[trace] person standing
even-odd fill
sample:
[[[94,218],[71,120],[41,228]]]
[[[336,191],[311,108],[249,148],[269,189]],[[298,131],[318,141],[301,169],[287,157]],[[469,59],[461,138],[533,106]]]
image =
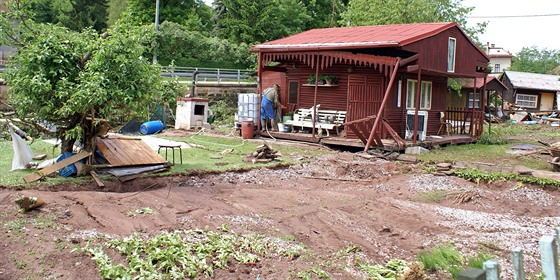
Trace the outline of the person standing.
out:
[[[276,117],[276,111],[282,108],[286,108],[279,102],[279,91],[280,89],[278,84],[273,84],[273,86],[265,89],[262,94],[261,109],[260,115],[261,129],[266,129],[267,122],[266,119],[270,119],[272,130],[275,131],[276,129],[276,125],[275,121]]]

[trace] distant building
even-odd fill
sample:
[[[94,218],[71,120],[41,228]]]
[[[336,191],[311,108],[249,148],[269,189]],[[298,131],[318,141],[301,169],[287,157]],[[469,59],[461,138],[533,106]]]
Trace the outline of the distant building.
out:
[[[516,109],[518,108],[530,112],[538,113],[537,112],[549,113],[554,110],[558,109],[556,102],[557,95],[560,95],[560,76],[553,75],[519,72],[506,70],[500,79],[508,89],[504,96],[505,101],[511,104],[510,109]]]
[[[511,66],[512,59],[513,55],[502,47],[496,47],[495,44],[491,44],[487,43],[486,52],[490,60],[489,64],[492,69],[491,75],[496,77],[500,75]]]

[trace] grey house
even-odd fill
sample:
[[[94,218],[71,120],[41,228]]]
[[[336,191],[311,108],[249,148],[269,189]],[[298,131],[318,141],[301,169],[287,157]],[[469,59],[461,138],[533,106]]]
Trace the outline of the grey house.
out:
[[[506,70],[499,80],[509,89],[504,94],[504,100],[510,104],[510,109],[522,109],[529,112],[540,113],[548,113],[558,109],[558,103],[557,99],[560,94],[560,76],[511,71]]]

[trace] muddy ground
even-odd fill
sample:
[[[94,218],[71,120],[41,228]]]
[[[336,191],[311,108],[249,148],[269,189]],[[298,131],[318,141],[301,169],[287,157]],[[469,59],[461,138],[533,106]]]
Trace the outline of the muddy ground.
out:
[[[260,169],[247,172],[137,179],[125,185],[110,182],[106,189],[100,190],[93,185],[44,187],[40,190],[0,190],[0,279],[99,279],[97,266],[87,255],[70,252],[73,247],[85,245],[87,238],[96,235],[125,236],[138,232],[152,235],[164,230],[206,228],[214,229],[225,223],[237,232],[251,232],[274,236],[291,236],[313,253],[295,260],[282,259],[266,260],[254,267],[244,267],[216,272],[215,279],[293,279],[296,271],[301,271],[313,265],[327,271],[333,279],[358,279],[364,276],[354,271],[336,266],[321,265],[321,261],[350,246],[361,246],[364,259],[383,264],[391,258],[414,260],[419,252],[445,242],[453,242],[465,256],[484,251],[497,255],[503,267],[502,279],[510,279],[509,250],[516,245],[524,249],[528,275],[537,274],[539,260],[538,241],[542,235],[552,235],[560,222],[560,193],[554,189],[545,189],[505,182],[477,185],[454,177],[434,176],[420,172],[421,165],[375,159],[366,159],[350,153],[336,153],[311,158],[311,161],[279,169]],[[38,210],[25,214],[19,214],[14,201],[21,194],[43,198],[46,204]],[[126,213],[148,206],[157,214],[131,216]],[[430,275],[434,279],[449,279],[446,275]],[[442,191],[448,195],[435,198]]]

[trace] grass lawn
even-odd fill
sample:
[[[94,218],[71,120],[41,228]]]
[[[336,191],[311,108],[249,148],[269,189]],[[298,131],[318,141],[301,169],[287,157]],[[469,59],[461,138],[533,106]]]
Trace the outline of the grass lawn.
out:
[[[182,150],[183,164],[180,164],[179,154],[176,150],[175,157],[175,164],[168,172],[152,175],[156,176],[178,174],[186,174],[195,170],[203,172],[214,171],[223,171],[255,168],[294,163],[290,155],[312,155],[326,152],[325,150],[309,149],[303,149],[299,146],[277,144],[272,141],[268,142],[273,148],[280,151],[283,156],[283,160],[269,163],[258,163],[260,164],[246,163],[242,160],[244,156],[253,152],[257,146],[261,145],[263,141],[253,140],[245,141],[239,138],[229,138],[201,135],[197,135],[186,137],[165,137],[166,139],[186,142],[190,144],[197,144],[192,148]],[[23,181],[23,177],[33,172],[33,170],[22,170],[10,171],[12,163],[13,154],[12,141],[0,140],[0,186],[30,188],[38,183],[37,182],[28,184]],[[35,155],[43,154],[47,154],[48,158],[55,158],[59,156],[60,152],[59,148],[45,142],[37,139],[30,146]],[[75,183],[91,181],[91,177],[87,176],[76,178],[64,178],[59,176],[55,176],[42,182],[48,184],[57,184],[70,182]],[[220,152],[230,149],[233,149],[232,153],[222,154]],[[172,160],[171,151],[169,151],[168,160]],[[165,153],[162,149],[161,154],[165,157]],[[211,157],[222,157],[213,159]]]

